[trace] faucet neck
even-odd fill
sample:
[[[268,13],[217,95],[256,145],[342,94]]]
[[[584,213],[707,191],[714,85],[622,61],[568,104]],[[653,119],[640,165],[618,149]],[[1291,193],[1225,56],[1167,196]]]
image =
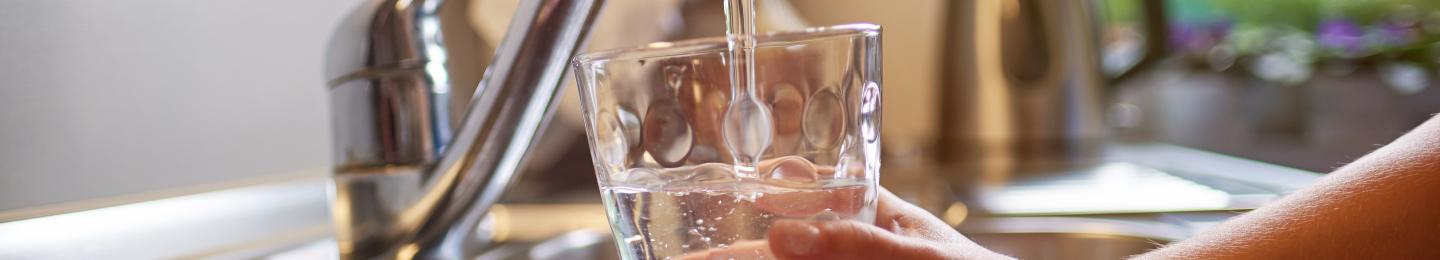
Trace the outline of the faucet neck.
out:
[[[438,14],[441,0],[393,0],[383,1],[371,11],[367,37],[349,40],[337,34],[336,41],[366,41],[364,59],[332,54],[332,68],[337,60],[364,60],[363,69],[332,79],[332,99],[337,147],[334,213],[340,246],[346,258],[434,258],[453,259],[469,257],[472,250],[485,242],[474,234],[479,222],[515,177],[524,158],[553,109],[570,58],[579,50],[604,0],[522,0],[504,38],[479,83],[458,128],[451,132],[445,102],[450,89],[445,63],[445,48],[439,38]]]

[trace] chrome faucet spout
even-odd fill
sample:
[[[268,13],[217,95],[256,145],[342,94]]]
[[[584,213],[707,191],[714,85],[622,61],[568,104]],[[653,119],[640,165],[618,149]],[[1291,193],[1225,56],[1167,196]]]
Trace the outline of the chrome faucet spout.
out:
[[[335,180],[332,192],[336,234],[344,259],[392,258],[397,259],[468,258],[485,240],[474,234],[478,223],[491,206],[495,204],[520,169],[520,165],[553,110],[570,57],[580,48],[604,0],[522,0],[501,44],[476,88],[463,117],[450,117],[450,101],[456,76],[479,71],[460,71],[448,61],[456,47],[475,48],[480,46],[446,46],[443,31],[448,23],[442,10],[454,6],[438,0],[383,0],[369,3],[343,24],[333,41],[328,65],[335,133]]]

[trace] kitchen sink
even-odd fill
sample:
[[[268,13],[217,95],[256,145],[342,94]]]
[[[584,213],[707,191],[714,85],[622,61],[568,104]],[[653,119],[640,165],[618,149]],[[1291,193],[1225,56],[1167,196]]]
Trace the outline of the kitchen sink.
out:
[[[1140,254],[1159,247],[1163,242],[1159,240],[1141,237],[1121,235],[1101,235],[1070,233],[1011,233],[1007,234],[978,234],[970,236],[973,241],[994,251],[1020,259],[1123,259],[1129,256]]]
[[[1021,259],[1120,259],[1150,251],[1170,242],[1183,239],[1191,232],[1184,226],[1152,221],[1145,221],[1087,218],[1043,217],[1045,218],[1008,218],[980,219],[968,221],[958,229],[975,242],[994,251]]]

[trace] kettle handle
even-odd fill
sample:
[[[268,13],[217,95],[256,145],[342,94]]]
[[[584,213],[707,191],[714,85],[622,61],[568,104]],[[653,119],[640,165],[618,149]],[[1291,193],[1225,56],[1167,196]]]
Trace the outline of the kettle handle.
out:
[[[1155,65],[1168,51],[1169,32],[1165,0],[1134,0],[1140,2],[1140,9],[1145,34],[1145,51],[1141,54],[1141,58],[1133,65],[1117,74],[1110,77],[1111,82],[1122,82],[1134,77],[1138,72]]]

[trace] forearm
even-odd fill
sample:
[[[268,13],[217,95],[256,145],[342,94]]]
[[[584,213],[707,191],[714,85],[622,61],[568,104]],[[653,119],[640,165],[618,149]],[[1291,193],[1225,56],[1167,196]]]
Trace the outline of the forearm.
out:
[[[1144,255],[1139,258],[1185,259],[1440,259],[1440,117],[1436,117],[1392,143],[1336,171],[1310,187],[1299,191],[1275,203],[1237,217],[1195,237]]]

